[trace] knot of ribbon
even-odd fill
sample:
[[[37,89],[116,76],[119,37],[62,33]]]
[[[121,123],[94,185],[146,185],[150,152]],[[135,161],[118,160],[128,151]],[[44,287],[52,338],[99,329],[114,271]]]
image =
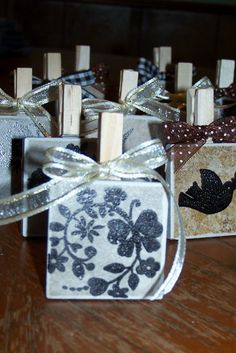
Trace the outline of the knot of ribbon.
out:
[[[61,84],[61,80],[54,80],[29,92],[25,94],[20,98],[14,98],[10,96],[1,89],[0,90],[0,115],[15,115],[20,112],[24,112],[26,114],[31,118],[33,122],[41,132],[45,136],[51,136],[50,130],[53,122],[49,113],[41,106],[57,99],[57,92],[56,87]],[[44,117],[44,119],[41,118]]]
[[[41,212],[53,205],[54,206],[75,195],[84,187],[94,181],[101,179],[114,179],[119,178],[129,179],[144,178],[156,180],[161,182],[168,196],[172,197],[176,208],[179,224],[179,235],[178,244],[173,264],[165,280],[160,287],[156,290],[154,285],[150,300],[159,299],[172,290],[182,270],[186,248],[186,240],[179,208],[166,182],[154,169],[166,163],[167,159],[165,151],[163,146],[159,139],[147,141],[132,149],[126,152],[114,160],[101,164],[97,163],[88,157],[70,150],[63,148],[52,148],[47,151],[48,162],[43,166],[43,172],[53,179],[48,182],[22,193],[0,200],[0,225],[10,223]]]
[[[208,125],[191,125],[185,122],[181,122],[177,123],[173,122],[168,122],[164,124],[164,142],[172,144],[189,142],[193,142],[203,140],[204,142],[208,138],[212,138],[213,142],[236,142],[236,116],[231,116],[229,117],[221,118],[215,121]]]
[[[49,149],[46,154],[47,160],[50,161],[43,166],[43,171],[48,177],[56,179],[70,179],[70,181],[81,181],[79,180],[89,181],[94,178],[99,179],[129,179],[146,178],[150,179],[155,178],[156,174],[153,170],[164,164],[167,160],[163,145],[157,140],[152,140],[140,145],[136,148],[132,149],[113,160],[99,164],[87,156],[69,150],[61,147]]]
[[[82,103],[82,108],[85,120],[82,124],[83,133],[98,129],[97,128],[97,121],[100,113],[105,112],[119,112],[125,115],[134,113],[137,109],[146,114],[154,116],[161,121],[169,121],[167,120],[178,121],[180,118],[180,110],[170,106],[162,101],[169,101],[169,93],[164,89],[162,84],[158,78],[153,78],[142,85],[130,91],[126,96],[123,102],[119,103],[101,99],[84,99]],[[90,124],[95,121],[95,127],[91,128]]]

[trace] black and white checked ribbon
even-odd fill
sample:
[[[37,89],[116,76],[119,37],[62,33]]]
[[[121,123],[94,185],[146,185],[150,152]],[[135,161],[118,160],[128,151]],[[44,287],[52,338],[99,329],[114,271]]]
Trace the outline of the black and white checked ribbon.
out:
[[[139,85],[143,84],[149,80],[155,77],[156,77],[161,81],[173,80],[174,78],[174,72],[160,72],[159,68],[149,60],[143,57],[138,58],[137,70],[139,73]],[[197,75],[196,74],[196,68],[197,67],[193,66],[193,76]]]
[[[86,90],[86,86],[90,86],[95,84],[96,79],[95,75],[92,70],[85,70],[83,71],[79,71],[70,73],[70,74],[63,75],[58,79],[61,79],[64,83],[75,84],[80,85],[82,88],[82,99],[87,98],[96,98],[96,96],[88,91]],[[32,81],[33,86],[38,86],[44,84],[45,82],[44,80],[35,76],[33,76]]]

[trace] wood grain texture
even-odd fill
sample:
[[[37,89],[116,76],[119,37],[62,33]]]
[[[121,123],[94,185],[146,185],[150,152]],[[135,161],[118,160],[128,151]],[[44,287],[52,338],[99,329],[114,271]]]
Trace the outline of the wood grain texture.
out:
[[[67,353],[80,352],[93,353],[102,352],[125,353],[129,352],[138,353],[234,353],[236,349],[236,306],[235,302],[236,292],[236,237],[194,240],[188,240],[186,263],[180,279],[173,291],[161,301],[152,302],[142,301],[137,302],[113,301],[73,301],[47,300],[44,293],[45,281],[45,271],[46,239],[24,239],[19,234],[18,225],[0,227],[0,282],[1,286],[0,297],[0,353]],[[170,266],[176,244],[173,240],[168,245],[167,265]]]

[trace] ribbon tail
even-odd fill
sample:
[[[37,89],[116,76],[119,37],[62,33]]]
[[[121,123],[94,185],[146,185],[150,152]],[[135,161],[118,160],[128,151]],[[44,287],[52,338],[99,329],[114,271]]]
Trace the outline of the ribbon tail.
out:
[[[77,193],[79,187],[85,185],[89,180],[83,181],[82,178],[79,182],[77,178],[77,181],[67,182],[69,181],[56,180],[52,180],[39,186],[24,192],[0,200],[0,225],[12,223],[34,215],[46,210],[51,206],[54,206],[60,203],[65,199]]]
[[[155,116],[161,121],[159,122],[172,121],[179,121],[181,116],[184,114],[178,109],[170,106],[164,103],[162,103],[157,100],[150,99],[146,99],[146,100],[139,102],[132,102],[135,107],[145,113],[149,115]]]
[[[153,301],[154,300],[162,299],[163,296],[167,294],[172,290],[178,279],[182,271],[183,266],[186,252],[186,237],[184,229],[182,217],[179,208],[172,192],[171,191],[169,186],[157,171],[155,179],[161,182],[168,196],[169,201],[170,203],[170,199],[173,201],[175,209],[177,213],[178,224],[179,234],[177,247],[176,252],[172,266],[167,276],[164,281],[158,289],[155,289],[156,285],[153,286],[146,295],[145,297]]]
[[[30,106],[25,104],[23,108],[23,109],[40,131],[44,137],[48,137],[52,135],[52,131],[56,130],[57,128],[56,124],[49,113],[42,107],[40,106]]]
[[[58,95],[58,85],[62,83],[62,79],[58,79],[49,82],[41,86],[37,87],[31,91],[27,93],[22,97],[22,101],[25,101],[30,104],[40,106],[50,102],[56,100]]]

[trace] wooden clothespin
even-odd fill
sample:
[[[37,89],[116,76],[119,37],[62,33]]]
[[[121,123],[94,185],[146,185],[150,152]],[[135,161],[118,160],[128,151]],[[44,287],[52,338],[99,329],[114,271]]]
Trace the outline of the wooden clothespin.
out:
[[[216,84],[218,88],[225,88],[232,84],[234,82],[235,62],[234,60],[230,60],[220,59],[222,60],[217,60],[216,77]]]
[[[44,54],[43,67],[43,76],[44,80],[48,80],[50,81],[56,79],[60,77],[62,73],[61,60],[61,53],[46,53]]]
[[[175,82],[175,91],[178,92],[185,91],[190,88],[192,87],[192,78],[193,64],[191,63],[180,62],[176,65]]]
[[[172,48],[168,46],[165,46],[161,47],[154,47],[153,50],[153,63],[158,67],[159,67],[160,72],[166,72],[167,67],[172,61]]]
[[[18,69],[14,70],[14,94],[15,98],[20,98],[25,94],[31,91],[32,89],[32,68],[16,68]]]
[[[90,46],[86,45],[76,45],[75,48],[75,71],[89,70],[90,68]]]
[[[214,121],[214,89],[210,87],[211,88],[192,88],[187,90],[187,122],[192,125],[207,125]]]
[[[100,163],[115,159],[122,154],[122,149],[123,127],[123,114],[119,113],[111,113],[105,112],[100,115],[99,119],[98,138],[99,143],[98,160]]]
[[[120,71],[120,75],[119,94],[119,101],[122,102],[123,102],[126,96],[130,91],[138,86],[138,72],[133,70],[127,69]]]
[[[79,136],[80,132],[80,128],[81,106],[82,98],[81,91],[81,87],[78,85],[63,84],[59,86],[59,135],[64,136]]]

